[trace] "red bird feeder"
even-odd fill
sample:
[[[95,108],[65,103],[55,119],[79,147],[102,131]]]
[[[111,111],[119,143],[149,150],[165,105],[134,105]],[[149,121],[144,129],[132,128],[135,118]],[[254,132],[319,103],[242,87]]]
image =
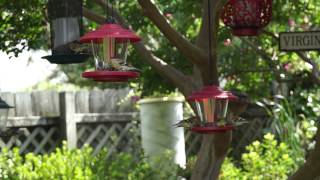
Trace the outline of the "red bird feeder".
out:
[[[228,124],[228,118],[232,118],[232,113],[228,111],[228,105],[229,101],[235,100],[238,98],[231,93],[232,92],[224,91],[216,86],[207,86],[199,91],[195,92],[190,96],[189,96],[187,100],[191,105],[197,116],[196,121],[193,126],[191,130],[200,133],[211,133],[231,130],[235,127],[232,124]]]
[[[81,75],[85,78],[89,78],[96,81],[105,82],[124,82],[131,78],[135,78],[139,77],[139,74],[135,68],[126,65],[127,54],[128,48],[129,43],[139,42],[142,39],[130,30],[122,28],[121,26],[113,22],[109,23],[106,23],[96,30],[87,33],[79,39],[81,43],[86,43],[90,44],[94,58],[96,71],[85,72]]]
[[[264,27],[270,22],[272,14],[272,0],[229,0],[223,8],[222,11],[221,18],[226,25],[232,28],[233,35],[238,36],[255,36],[259,34],[259,30]]]

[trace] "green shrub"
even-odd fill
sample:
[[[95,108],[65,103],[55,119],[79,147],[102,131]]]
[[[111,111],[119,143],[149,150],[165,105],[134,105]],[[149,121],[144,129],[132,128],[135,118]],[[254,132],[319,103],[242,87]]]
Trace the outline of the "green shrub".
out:
[[[77,149],[67,150],[65,143],[62,148],[58,148],[52,153],[44,155],[36,155],[32,153],[29,153],[24,156],[19,154],[19,149],[15,148],[11,151],[6,150],[8,149],[3,149],[0,155],[0,179],[16,180],[20,180],[53,179],[70,179],[85,180],[90,179],[94,176],[93,172],[97,159],[92,156],[92,150],[90,147],[86,147],[81,150]]]
[[[221,180],[234,180],[232,179],[241,180],[279,180],[286,179],[296,168],[296,157],[292,157],[293,152],[289,149],[287,145],[283,143],[279,143],[274,139],[274,135],[270,134],[266,134],[262,143],[256,141],[247,147],[248,152],[243,154],[241,164],[239,168],[235,166],[229,158],[224,163],[222,167],[221,177],[220,175]]]
[[[276,102],[270,101],[264,101],[269,105],[268,107],[259,102],[260,106],[264,106],[272,119],[272,123],[270,128],[264,130],[273,132],[280,141],[286,143],[292,151],[293,155],[296,159],[296,163],[299,165],[303,164],[305,160],[304,157],[307,151],[313,148],[314,142],[313,137],[315,136],[317,129],[317,125],[314,119],[313,113],[307,113],[302,111],[302,109],[309,108],[302,103],[295,103],[298,99],[302,98],[296,98],[294,102],[292,96],[289,100],[278,94]],[[308,99],[312,102],[311,98]]]
[[[153,159],[152,164],[149,163],[150,159],[143,156],[137,159],[127,153],[122,153],[115,155],[111,158],[106,158],[107,153],[106,149],[96,156],[92,156],[92,147],[86,146],[82,149],[74,149],[70,150],[66,148],[65,142],[62,148],[57,148],[53,153],[42,155],[36,155],[31,153],[24,155],[19,155],[19,149],[16,148],[11,151],[3,149],[0,155],[0,179],[9,180],[44,180],[48,179],[71,180],[160,180],[164,179],[169,180],[174,180],[178,179],[178,175],[189,179],[196,160],[195,157],[189,159],[186,169],[177,169],[177,166],[170,162],[170,154],[164,153],[168,155]],[[239,166],[234,165],[231,159],[227,158],[223,164],[220,179],[223,180],[264,180],[285,179],[297,168],[296,157],[292,156],[293,152],[286,144],[277,142],[272,134],[266,134],[262,142],[256,141],[247,147],[248,152],[242,155],[242,160]]]
[[[158,168],[152,168],[146,160],[146,158],[142,157],[138,160],[134,160],[133,156],[127,153],[120,153],[108,159],[106,150],[95,156],[92,155],[92,147],[86,146],[82,149],[75,149],[69,150],[64,142],[62,148],[57,148],[53,153],[42,155],[37,155],[30,153],[23,155],[19,155],[19,149],[15,148],[11,151],[4,148],[0,154],[0,180],[45,180],[49,179],[70,180],[139,180],[162,179],[170,180],[177,179],[176,172],[176,166],[172,165],[169,170],[165,170]],[[161,161],[167,161],[167,157],[160,157]]]

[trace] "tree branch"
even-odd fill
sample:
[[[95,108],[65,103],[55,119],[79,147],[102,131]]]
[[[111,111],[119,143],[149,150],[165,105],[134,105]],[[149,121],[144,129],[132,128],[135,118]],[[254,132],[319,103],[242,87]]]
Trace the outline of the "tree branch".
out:
[[[305,53],[301,51],[292,51],[295,53],[304,61],[309,64],[313,67],[312,70],[311,76],[313,80],[313,82],[319,85],[320,85],[320,72],[318,64],[313,60],[312,59],[307,57]],[[266,35],[270,36],[271,37],[276,41],[278,42],[279,41],[279,37],[275,34],[271,32],[265,30],[261,31]]]
[[[168,80],[179,88],[184,95],[186,95],[191,94],[193,89],[192,86],[192,79],[185,75],[181,72],[172,66],[168,64],[159,58],[153,55],[151,51],[148,50],[142,42],[138,42],[133,44],[134,47],[139,53],[143,58],[146,61],[163,77]],[[89,10],[85,8],[83,8],[83,15],[89,19],[98,23],[98,24],[102,24],[105,22],[105,18],[101,16],[96,14]],[[128,27],[125,23],[125,20],[120,16],[118,12],[114,12],[116,18],[121,25]],[[108,6],[107,5],[103,3],[102,5]],[[92,0],[95,1],[100,1],[98,0]],[[189,82],[190,83],[185,83],[185,82]]]
[[[264,68],[266,69],[250,69],[236,70],[225,75],[223,76],[226,77],[227,77],[240,74],[253,73],[269,73],[275,70],[271,69],[268,69]]]
[[[144,13],[158,28],[173,45],[178,48],[180,52],[193,63],[196,64],[200,64],[204,61],[206,60],[206,53],[201,49],[193,44],[185,38],[178,32],[174,29],[172,27],[160,12],[158,8],[149,0],[138,0],[138,1],[140,5],[143,9]]]
[[[314,61],[306,56],[306,54],[300,51],[295,51],[295,52],[301,59],[309,64],[313,67],[312,69],[312,73],[311,73],[313,81],[317,84],[320,85],[320,73],[318,64]]]
[[[275,34],[264,29],[262,29],[261,32],[266,35],[271,37],[276,41],[278,42],[278,35]]]
[[[278,72],[277,71],[276,65],[271,61],[273,61],[272,58],[269,57],[271,56],[264,51],[258,48],[258,47],[248,40],[244,38],[240,38],[242,41],[243,42],[253,49],[253,50],[263,58],[269,66],[269,67],[273,69],[274,72]]]
[[[103,16],[98,15],[91,11],[86,8],[83,8],[83,16],[87,18],[92,21],[96,22],[98,24],[103,24],[105,22],[105,18],[101,17]]]

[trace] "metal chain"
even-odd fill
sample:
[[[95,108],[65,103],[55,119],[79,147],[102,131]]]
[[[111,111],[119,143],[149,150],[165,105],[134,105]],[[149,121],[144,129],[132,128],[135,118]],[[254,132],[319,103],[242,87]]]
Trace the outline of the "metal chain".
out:
[[[209,67],[208,65],[209,71],[209,83],[211,86],[214,82],[213,77],[213,71],[212,71],[214,67],[213,68],[212,57],[212,45],[211,38],[212,40],[211,29],[212,31],[211,24],[212,26],[211,21],[211,0],[208,0],[208,33],[209,39],[208,37],[209,43],[209,50],[208,48],[209,54]]]

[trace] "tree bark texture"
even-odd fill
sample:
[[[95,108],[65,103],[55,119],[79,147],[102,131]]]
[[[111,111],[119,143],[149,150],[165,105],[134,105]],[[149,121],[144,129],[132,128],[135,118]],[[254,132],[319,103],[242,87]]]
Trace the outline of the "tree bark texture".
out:
[[[202,135],[203,137],[200,149],[198,153],[197,161],[192,173],[191,180],[213,180],[218,179],[220,172],[221,167],[224,160],[227,154],[231,141],[231,136],[232,134],[230,130],[229,132],[217,133],[213,135]]]
[[[186,56],[188,60],[195,64],[199,64],[203,63],[206,59],[206,53],[201,49],[197,46],[193,45],[191,42],[184,38],[181,34],[171,27],[169,23],[160,12],[153,3],[149,0],[138,0],[139,3],[143,9],[144,14],[152,21],[165,36],[182,54]]]

